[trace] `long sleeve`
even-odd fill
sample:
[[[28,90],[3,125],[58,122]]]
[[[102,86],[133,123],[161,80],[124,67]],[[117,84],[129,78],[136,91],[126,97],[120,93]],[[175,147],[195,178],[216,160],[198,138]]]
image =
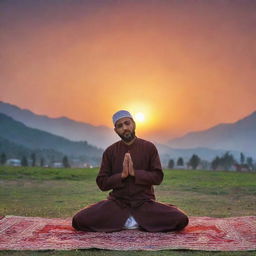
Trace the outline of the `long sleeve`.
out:
[[[100,170],[98,175],[96,179],[96,182],[99,188],[103,191],[107,191],[112,189],[119,188],[124,186],[123,181],[122,183],[121,173],[117,173],[113,174],[112,169],[111,162],[108,151],[106,150],[103,154]]]
[[[163,178],[163,173],[159,156],[158,152],[155,146],[153,146],[151,151],[150,158],[149,163],[150,161],[149,167],[150,165],[149,170],[135,170],[135,184],[148,185],[158,185],[162,182]]]

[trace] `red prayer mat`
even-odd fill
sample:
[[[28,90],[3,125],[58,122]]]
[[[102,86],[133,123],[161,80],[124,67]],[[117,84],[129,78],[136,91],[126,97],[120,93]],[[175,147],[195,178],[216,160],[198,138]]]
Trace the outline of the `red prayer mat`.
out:
[[[75,231],[72,227],[70,218],[66,219],[33,217],[7,216],[0,220],[0,250],[59,250],[88,249],[93,248],[115,250],[146,250],[151,251],[173,249],[205,250],[210,251],[235,251],[256,250],[256,216],[237,217],[227,218],[195,217],[190,217],[190,224],[182,231],[178,232],[156,233],[152,233],[135,230],[125,230],[118,232],[109,233],[97,232],[87,232]]]

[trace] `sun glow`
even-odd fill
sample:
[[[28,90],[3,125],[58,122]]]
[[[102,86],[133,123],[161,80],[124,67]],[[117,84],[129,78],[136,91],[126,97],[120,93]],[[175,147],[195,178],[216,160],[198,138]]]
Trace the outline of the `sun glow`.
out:
[[[159,116],[160,114],[156,112],[156,108],[154,106],[151,102],[143,102],[138,100],[138,101],[129,102],[129,103],[122,105],[122,107],[120,108],[126,109],[131,113],[136,123],[136,128],[137,134],[143,136],[153,130],[159,129],[157,126],[159,122]]]
[[[138,122],[143,123],[145,120],[145,116],[142,112],[138,112],[134,114],[136,115],[134,117],[136,122]]]

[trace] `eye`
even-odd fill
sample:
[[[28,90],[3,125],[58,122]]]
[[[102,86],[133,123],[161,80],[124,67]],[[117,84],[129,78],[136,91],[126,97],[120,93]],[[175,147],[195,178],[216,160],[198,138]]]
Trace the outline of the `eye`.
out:
[[[125,121],[125,123],[124,121],[125,125],[128,125],[126,126],[130,125],[130,121]]]
[[[121,123],[119,124],[117,124],[117,128],[122,128],[123,124]]]

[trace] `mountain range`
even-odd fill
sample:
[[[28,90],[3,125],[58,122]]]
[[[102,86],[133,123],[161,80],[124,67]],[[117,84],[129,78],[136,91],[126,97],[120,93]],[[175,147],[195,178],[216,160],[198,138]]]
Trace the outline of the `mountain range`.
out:
[[[73,141],[86,141],[90,144],[96,146],[100,148],[105,148],[117,140],[119,138],[115,134],[112,129],[106,126],[94,126],[90,124],[76,121],[70,119],[66,117],[53,118],[43,115],[39,115],[35,114],[29,110],[20,108],[14,105],[10,104],[0,101],[0,113],[3,113],[11,117],[16,120],[21,122],[29,127],[39,129],[56,135],[61,136]]]
[[[25,154],[30,151],[38,151],[42,150],[53,151],[57,154],[62,155],[67,155],[71,157],[79,158],[85,162],[89,163],[94,165],[99,163],[100,161],[103,150],[89,144],[85,141],[76,142],[72,141],[60,136],[54,135],[44,131],[38,130],[40,129],[31,128],[16,120],[4,114],[0,113],[0,147],[5,153],[10,147],[18,151],[19,151],[19,147]]]
[[[182,137],[167,141],[166,144],[160,144],[156,141],[155,143],[158,149],[162,163],[166,166],[170,158],[176,159],[179,157],[190,158],[193,154],[197,154],[201,158],[210,161],[215,157],[223,155],[227,150],[239,160],[240,151],[249,156],[256,158],[255,144],[256,132],[256,111],[250,115],[234,123],[224,124],[220,124],[204,131],[191,132]],[[87,123],[74,121],[66,117],[54,118],[36,114],[28,110],[6,103],[0,101],[0,112],[8,116],[24,125],[28,128],[32,128],[42,132],[46,132],[53,139],[49,139],[57,142],[51,144],[53,150],[67,154],[72,154],[83,153],[79,148],[83,144],[93,148],[91,156],[95,153],[98,160],[102,148],[103,149],[119,139],[115,134],[111,128],[104,126],[94,126]],[[17,130],[17,138],[10,136],[4,139],[10,140],[14,143],[30,148],[32,145],[24,140],[20,142],[22,133]],[[36,147],[42,148],[45,140],[36,143]],[[66,140],[64,149],[60,138]],[[71,142],[69,150],[67,141]],[[34,134],[32,129],[28,133]],[[39,138],[45,136],[41,134]],[[95,152],[96,146],[98,148]]]
[[[167,144],[172,147],[177,148],[190,148],[201,147],[215,149],[220,149],[228,151],[234,150],[248,154],[255,158],[256,156],[256,111],[244,118],[233,123],[225,123],[217,125],[209,129],[202,131],[193,132],[189,133],[182,137],[170,140]]]

